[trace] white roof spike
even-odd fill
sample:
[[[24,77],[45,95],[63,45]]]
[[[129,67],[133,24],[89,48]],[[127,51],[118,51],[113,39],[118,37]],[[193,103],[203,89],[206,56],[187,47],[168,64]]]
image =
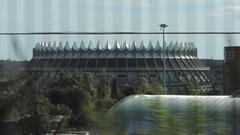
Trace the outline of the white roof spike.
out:
[[[52,42],[49,42],[47,48],[48,51],[51,51],[52,50],[51,43]]]
[[[187,44],[189,48],[192,48],[191,42],[188,42]]]
[[[81,41],[80,49],[82,50],[86,50],[86,47],[83,41]]]
[[[192,42],[191,43],[193,48],[196,48],[195,44]]]
[[[56,41],[54,41],[53,46],[54,47],[56,47]]]
[[[138,49],[138,50],[142,50],[145,49],[145,46],[143,41],[141,41],[141,43]]]
[[[43,51],[46,51],[47,47],[47,46],[45,42],[42,48]]]
[[[182,42],[181,41],[180,46],[181,51],[183,51],[185,48]]]
[[[98,40],[97,44],[94,50],[99,50],[101,45],[100,41]]]
[[[192,51],[193,49],[191,42],[188,42],[188,45],[189,51]]]
[[[72,50],[73,50],[77,51],[78,49],[78,47],[76,41],[73,42]]]
[[[91,40],[90,40],[87,47],[90,51],[91,50],[94,48]]]
[[[33,50],[37,50],[38,51],[40,46],[41,45],[37,42],[34,48],[33,49]]]
[[[161,48],[160,42],[158,40],[157,43],[154,49],[156,51],[160,50]]]
[[[111,49],[112,51],[117,49],[117,46],[118,42],[116,40],[112,48]]]
[[[174,46],[175,51],[176,50],[179,50],[179,45],[177,41]]]
[[[180,46],[180,47],[184,47],[183,43],[181,41]]]
[[[73,45],[76,45],[77,47],[77,43],[74,39]]]
[[[123,50],[127,48],[128,48],[128,44],[126,40],[125,40],[122,46],[121,45],[121,50]]]
[[[69,51],[70,50],[71,50],[70,46],[68,41],[67,40],[64,48],[64,49]]]
[[[105,46],[105,49],[110,50],[111,49],[111,45],[110,44],[108,40]]]
[[[184,42],[184,47],[188,48],[188,46],[187,42]]]
[[[41,51],[43,47],[42,43],[41,42],[38,49]]]
[[[105,45],[101,45],[100,48],[100,50],[106,50],[107,48],[106,49],[107,42]]]
[[[164,41],[163,46],[164,49],[165,47],[165,51],[168,47],[168,46],[166,42],[167,41]]]
[[[52,46],[52,50],[57,51],[57,48],[55,40]]]
[[[85,47],[88,51],[88,49],[91,50],[91,46],[92,42],[91,39],[86,46],[85,44]]]
[[[48,47],[51,47],[51,42],[49,40],[48,45]]]
[[[38,41],[35,46],[36,49],[40,47],[40,43]]]
[[[46,49],[47,46],[47,43],[45,41],[43,45]]]
[[[115,48],[116,46],[116,49],[121,49],[121,47],[118,42],[117,40],[114,45]]]
[[[62,42],[60,40],[59,45],[60,46],[62,46]]]
[[[151,40],[148,45],[147,50],[152,50],[153,48]]]
[[[134,40],[130,48],[129,49],[129,50],[133,50],[136,49],[136,44],[135,40]]]
[[[174,46],[172,42],[171,41],[168,47],[167,47],[169,51],[172,51],[174,48]]]
[[[61,40],[58,47],[58,50],[63,50],[63,46]]]

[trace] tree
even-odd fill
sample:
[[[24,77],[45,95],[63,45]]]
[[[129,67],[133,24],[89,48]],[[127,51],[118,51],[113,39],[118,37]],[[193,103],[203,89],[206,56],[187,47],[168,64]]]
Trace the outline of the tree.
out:
[[[58,105],[53,105],[51,106],[49,114],[52,115],[56,115],[71,116],[72,114],[72,109],[67,106],[63,104],[56,104]]]
[[[203,91],[202,91],[201,87],[196,83],[188,82],[189,83],[185,84],[185,88],[183,88],[181,87],[178,92],[178,94],[183,95],[205,95],[208,93]]]
[[[170,135],[172,131],[171,129],[172,127],[172,115],[171,115],[169,110],[164,106],[163,107],[163,103],[162,105],[159,100],[155,100],[155,101],[151,103],[151,107],[152,113],[150,118],[151,122],[152,120],[156,126],[156,128],[154,134],[158,135],[159,134]]]
[[[160,102],[162,101],[158,100],[154,100],[156,101],[151,102],[151,110],[152,110],[151,114],[150,121],[152,121],[156,127],[155,128],[154,135],[162,135],[160,134],[169,135],[190,135],[189,130],[190,132],[192,128],[190,124],[189,126],[190,126],[189,128],[187,124],[188,119],[185,119],[189,116],[185,114],[187,113],[178,112],[175,110],[171,110],[169,105],[164,104]]]
[[[165,94],[164,87],[158,82],[156,81],[151,84],[153,90],[153,94],[156,95],[161,95]]]
[[[101,77],[100,75],[99,82],[97,84],[97,97],[100,98],[111,97],[110,83],[106,72],[104,68],[101,72]]]
[[[14,121],[18,121],[20,119],[20,115],[18,110],[14,107],[13,107],[9,114],[8,119],[8,120],[12,121],[10,120]]]
[[[34,110],[32,110],[32,114],[28,117],[26,117],[20,120],[18,126],[22,133],[25,134],[33,134],[40,135],[45,134],[50,132],[50,125],[49,116],[49,112],[51,105],[51,104],[46,97],[42,96],[37,96],[33,102],[34,108]]]
[[[190,117],[191,123],[188,123],[191,125],[189,125],[193,130],[194,133],[192,134],[205,134],[205,128],[206,128],[205,126],[207,121],[206,118],[207,118],[205,110],[201,106],[197,105],[193,107],[190,113]]]
[[[134,94],[153,94],[154,92],[151,86],[146,79],[142,78],[141,78],[136,81],[134,86],[135,88]]]

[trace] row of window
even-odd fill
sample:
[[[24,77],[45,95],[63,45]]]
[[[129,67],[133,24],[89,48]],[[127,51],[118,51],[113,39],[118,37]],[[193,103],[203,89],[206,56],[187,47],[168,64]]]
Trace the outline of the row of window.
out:
[[[120,78],[127,78],[127,74],[118,74],[117,77]],[[151,78],[156,78],[157,77],[156,74],[151,74],[149,75]],[[147,78],[149,76],[146,75],[139,75],[139,77],[142,77]]]
[[[127,74],[118,74],[117,77],[120,78],[127,78]],[[152,78],[156,78],[157,77],[156,74],[150,74],[149,76]],[[139,77],[143,77],[147,78],[147,75],[139,75]],[[107,77],[110,78],[113,76],[109,74],[108,73]],[[102,75],[97,75],[98,78],[102,77]]]
[[[163,67],[163,63],[162,59],[107,59],[109,60],[103,59],[98,59],[100,60],[95,59],[91,59],[87,60],[88,59],[83,59],[79,60],[77,59],[53,60],[55,59],[49,60],[45,59],[47,60],[42,59],[44,60],[39,60],[33,61],[33,67],[44,67],[63,68],[137,68],[135,67],[142,68],[152,68]],[[172,69],[176,69],[180,67],[183,68],[192,68],[201,67],[201,64],[196,60],[190,60],[181,59],[183,60],[177,59],[166,59],[165,64],[166,64],[166,68]]]
[[[205,73],[201,72],[190,72],[192,73],[187,72],[183,73],[184,72],[170,72],[166,73],[166,80],[167,82],[171,80],[171,81],[184,80],[194,80],[198,82],[203,81],[207,81],[207,79],[205,75]],[[153,79],[157,77],[157,74],[148,74],[150,75],[145,74],[141,74],[137,77],[143,78],[147,78],[149,77]],[[118,74],[117,77],[120,78],[127,78],[127,74]]]

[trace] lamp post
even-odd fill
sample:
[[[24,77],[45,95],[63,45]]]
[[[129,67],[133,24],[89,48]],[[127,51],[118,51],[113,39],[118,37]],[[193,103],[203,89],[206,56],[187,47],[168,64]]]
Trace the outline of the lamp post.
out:
[[[163,35],[162,33],[163,37],[163,77],[164,89],[165,95],[166,93],[166,80],[165,78],[166,74],[165,76],[166,72],[165,74],[166,70],[165,72],[166,68],[165,64],[166,66],[165,61],[165,28],[169,26],[165,24],[160,24],[162,25],[158,25],[160,26],[160,30],[163,30]]]

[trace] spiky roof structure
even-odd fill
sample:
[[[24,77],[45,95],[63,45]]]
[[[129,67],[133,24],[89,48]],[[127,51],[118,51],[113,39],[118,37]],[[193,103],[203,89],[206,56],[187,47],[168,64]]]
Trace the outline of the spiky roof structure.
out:
[[[96,45],[92,44],[91,40],[87,45],[82,41],[79,46],[75,41],[71,47],[68,41],[67,41],[63,47],[63,42],[59,42],[57,47],[56,42],[52,43],[37,43],[35,47],[34,49],[33,47],[33,57],[36,58],[45,58],[68,57],[85,58],[83,57],[91,58],[95,58],[93,57],[100,58],[121,58],[121,57],[125,58],[129,58],[133,57],[135,58],[137,57],[132,55],[134,54],[140,57],[148,57],[159,58],[163,56],[164,47],[166,56],[171,57],[183,57],[181,58],[189,57],[193,57],[193,58],[197,57],[197,49],[194,44],[195,43],[189,42],[182,43],[175,42],[177,43],[170,42],[167,46],[167,43],[165,43],[166,46],[161,45],[159,41],[154,45],[151,41],[146,45],[142,41],[138,46],[135,41],[131,44],[128,44],[126,40],[123,44],[119,44],[117,40],[112,46],[108,41],[105,45],[104,45],[99,42],[101,41],[98,41]]]

